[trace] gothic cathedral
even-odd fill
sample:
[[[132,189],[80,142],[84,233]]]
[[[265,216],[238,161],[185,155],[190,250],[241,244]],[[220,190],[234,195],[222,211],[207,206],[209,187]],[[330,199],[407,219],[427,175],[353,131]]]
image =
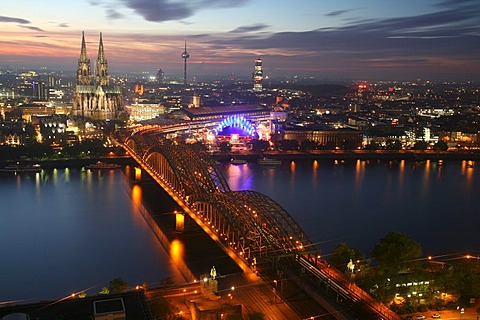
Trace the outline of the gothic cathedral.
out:
[[[101,32],[97,59],[95,65],[95,75],[92,76],[90,60],[87,55],[84,32],[82,32],[82,39],[80,60],[78,60],[77,79],[73,100],[72,114],[84,117],[88,117],[95,120],[112,119],[116,118],[118,114],[122,109],[123,100],[120,87],[112,85],[110,85],[110,76],[108,72],[108,65],[105,57]]]

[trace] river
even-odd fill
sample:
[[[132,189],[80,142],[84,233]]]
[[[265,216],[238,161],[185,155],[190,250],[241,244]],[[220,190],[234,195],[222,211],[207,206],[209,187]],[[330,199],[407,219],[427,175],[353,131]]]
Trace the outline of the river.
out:
[[[154,286],[167,278],[182,282],[175,264],[141,215],[143,191],[146,195],[153,189],[150,184],[132,186],[128,166],[122,170],[94,171],[77,168],[44,169],[41,174],[3,174],[0,178],[0,301],[21,300],[27,302],[34,300],[60,298],[85,289],[89,294],[98,292],[114,278],[122,278],[132,286],[146,282]],[[221,164],[221,168],[232,190],[254,190],[266,194],[286,209],[325,256],[341,241],[357,248],[368,257],[374,246],[392,230],[405,233],[421,244],[425,255],[457,253],[479,253],[478,228],[480,224],[480,165],[463,161],[436,162],[331,160],[314,161],[302,160],[298,161],[285,161],[281,166],[267,167],[251,163],[243,165]],[[155,216],[171,212],[174,207],[162,200],[148,204],[155,207]],[[213,264],[208,260],[203,269]]]
[[[99,171],[92,171],[81,168],[63,168],[59,169],[44,169],[42,173],[4,174],[0,177],[0,251],[1,255],[0,272],[0,301],[21,300],[25,302],[42,299],[57,299],[79,291],[86,290],[88,294],[98,293],[104,286],[108,287],[109,281],[115,278],[122,278],[132,287],[147,282],[154,284],[174,275],[175,271],[168,255],[149,227],[140,213],[139,202],[132,198],[132,189],[125,174],[121,170]]]
[[[223,164],[222,169],[231,188],[235,190],[249,189],[266,194],[286,209],[324,254],[329,254],[341,241],[360,250],[368,257],[374,246],[391,231],[405,233],[422,246],[425,255],[430,255],[463,252],[479,253],[478,229],[480,224],[480,168],[478,163],[463,161],[436,162],[428,160],[420,162],[400,160],[396,161],[326,160],[319,161],[310,160],[286,161],[280,166],[268,167],[255,164],[241,165]]]

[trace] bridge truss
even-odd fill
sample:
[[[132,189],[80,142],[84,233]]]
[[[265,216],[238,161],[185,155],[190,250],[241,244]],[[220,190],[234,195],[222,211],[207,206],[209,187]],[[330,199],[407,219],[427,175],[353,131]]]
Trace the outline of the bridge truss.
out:
[[[202,149],[197,146],[181,144],[177,144],[163,137],[160,130],[153,127],[122,137],[124,147],[137,161],[145,169],[158,178],[166,188],[170,189],[186,212],[215,238],[249,266],[255,268],[257,261],[277,261],[283,257],[292,257],[305,270],[320,280],[326,282],[337,294],[356,303],[363,302],[381,319],[398,320],[400,317],[380,303],[375,302],[368,294],[350,282],[344,274],[324,264],[321,260],[317,260],[317,249],[289,214],[277,203],[266,195],[253,191],[231,191],[216,162]]]
[[[201,148],[195,145],[177,144],[157,133],[144,133],[140,132],[125,138],[124,145],[129,152],[133,152],[142,166],[147,166],[149,170],[155,174],[182,199],[195,219],[202,221],[223,245],[229,248],[250,266],[255,265],[257,261],[277,259],[288,256],[293,257],[300,255],[316,255],[317,249],[286,210],[266,195],[253,191],[231,191],[218,166],[212,157]]]

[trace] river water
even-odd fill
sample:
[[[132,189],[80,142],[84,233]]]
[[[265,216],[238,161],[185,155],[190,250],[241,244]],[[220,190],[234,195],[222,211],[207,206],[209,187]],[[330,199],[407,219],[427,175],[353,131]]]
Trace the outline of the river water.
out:
[[[173,273],[169,256],[163,248],[140,213],[140,208],[128,180],[123,172],[118,170],[102,171],[92,171],[79,168],[44,169],[42,173],[4,174],[0,177],[0,301],[21,300],[28,302],[32,300],[61,298],[75,292],[86,290],[88,294],[97,293],[114,278],[122,278],[132,287],[146,281],[152,284],[158,283],[167,277],[171,277]]]
[[[368,257],[374,246],[391,231],[403,232],[422,245],[424,255],[431,255],[464,252],[479,253],[480,247],[479,233],[480,221],[480,167],[473,162],[463,161],[437,162],[433,161],[413,162],[402,160],[395,161],[325,160],[320,161],[303,160],[299,161],[285,162],[280,166],[268,167],[252,164],[235,166],[228,164],[223,165],[222,169],[231,188],[235,190],[249,189],[261,192],[269,196],[286,209],[324,254],[328,254],[338,243],[343,242],[360,250]]]
[[[0,301],[21,300],[55,299],[86,289],[88,293],[97,293],[114,278],[122,278],[132,286],[146,282],[154,285],[169,277],[180,282],[175,265],[140,213],[142,209],[141,187],[146,194],[153,187],[132,185],[128,166],[123,170],[91,171],[80,168],[47,169],[38,174],[1,175],[0,183]],[[421,244],[425,255],[471,252],[478,255],[480,248],[477,231],[480,225],[480,166],[464,161],[452,161],[441,164],[431,161],[418,162],[398,161],[303,161],[285,162],[280,166],[266,167],[252,163],[245,165],[220,164],[221,169],[233,190],[254,190],[266,194],[283,206],[324,254],[328,254],[340,241],[362,250],[368,258],[374,246],[390,231],[404,232]],[[154,201],[156,215],[172,211],[172,205]]]

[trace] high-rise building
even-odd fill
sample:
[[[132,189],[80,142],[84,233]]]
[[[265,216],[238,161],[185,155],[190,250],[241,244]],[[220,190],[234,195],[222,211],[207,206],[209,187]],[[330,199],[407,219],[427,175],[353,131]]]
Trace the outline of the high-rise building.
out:
[[[156,79],[157,77],[156,81],[157,79],[157,84],[163,84],[165,80],[165,76],[163,71],[162,69],[158,69]]]
[[[185,43],[185,49],[183,53],[182,52],[182,57],[184,60],[184,84],[186,87],[187,83],[187,60],[190,56],[188,52],[187,53],[187,49],[186,40]]]
[[[262,62],[261,58],[257,58],[255,61],[255,63],[253,75],[253,84],[254,82],[253,90],[257,92],[262,91],[263,87],[262,85],[263,75]]]
[[[32,95],[35,100],[44,101],[48,99],[48,87],[46,87],[44,82],[42,81],[37,80],[32,82]]]
[[[90,60],[87,55],[84,33],[82,31],[82,40],[80,57],[78,61],[76,86],[74,92],[72,114],[79,115],[96,119],[114,119],[122,109],[123,100],[120,87],[116,86],[110,84],[110,76],[108,70],[108,64],[104,52],[102,36],[101,32],[97,59],[95,65],[95,75],[93,76],[91,70]]]
[[[190,105],[194,108],[199,108],[200,106],[200,95],[198,93],[194,92],[194,94],[192,98],[192,105]]]

